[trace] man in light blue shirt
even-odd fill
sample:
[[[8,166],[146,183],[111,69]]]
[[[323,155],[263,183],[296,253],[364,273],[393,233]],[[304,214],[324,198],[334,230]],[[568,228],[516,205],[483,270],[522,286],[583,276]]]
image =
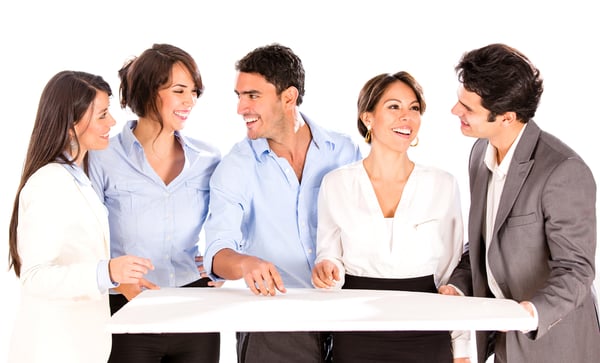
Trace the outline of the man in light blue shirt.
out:
[[[205,267],[213,279],[244,280],[254,294],[275,295],[277,291],[285,294],[286,288],[312,288],[311,273],[314,264],[316,249],[317,199],[322,177],[328,172],[338,167],[361,159],[360,149],[348,136],[327,130],[317,125],[298,110],[304,94],[304,70],[300,59],[287,47],[277,44],[256,48],[235,64],[238,73],[235,91],[239,98],[237,113],[243,116],[247,129],[247,138],[236,144],[216,168],[210,182],[210,213],[206,225],[206,252],[204,258]],[[323,362],[326,354],[324,334],[313,332],[295,332],[291,333],[238,333],[238,362]]]

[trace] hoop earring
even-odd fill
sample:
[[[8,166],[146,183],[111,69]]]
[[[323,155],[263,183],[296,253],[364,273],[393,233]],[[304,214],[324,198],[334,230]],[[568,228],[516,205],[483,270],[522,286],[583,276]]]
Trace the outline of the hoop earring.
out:
[[[371,128],[368,128],[364,138],[366,143],[369,144],[371,143]]]
[[[418,136],[412,141],[414,142],[410,144],[411,147],[415,147],[419,144],[419,140]]]
[[[79,149],[79,146],[77,141],[73,138],[70,141],[70,147],[72,156],[74,156],[78,153]]]

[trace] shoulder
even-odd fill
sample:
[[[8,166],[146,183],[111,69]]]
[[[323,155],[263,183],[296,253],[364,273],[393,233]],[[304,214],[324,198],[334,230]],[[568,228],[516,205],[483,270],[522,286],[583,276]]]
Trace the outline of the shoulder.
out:
[[[443,169],[434,166],[415,164],[415,168],[413,172],[415,174],[415,178],[420,188],[423,187],[439,192],[443,191],[455,193],[458,189],[458,182],[456,177],[451,173]]]
[[[46,183],[50,182],[61,183],[65,180],[73,179],[72,175],[68,172],[62,164],[56,163],[50,163],[42,167],[32,174],[27,183]]]
[[[427,177],[433,179],[437,181],[445,182],[449,182],[453,183],[456,182],[456,178],[453,174],[448,171],[441,168],[429,165],[415,164],[415,171],[422,174]]]
[[[248,177],[252,174],[256,167],[258,160],[250,144],[250,139],[245,139],[233,145],[233,146],[228,153],[222,156],[219,163],[216,166],[211,182],[220,184],[239,183],[239,179],[241,175]]]
[[[221,157],[221,153],[219,149],[213,144],[209,142],[202,140],[186,136],[182,136],[184,142],[190,146],[195,150],[203,155],[210,156],[220,159]]]
[[[362,161],[362,158],[361,160],[350,163],[336,168],[330,171],[323,177],[322,184],[324,186],[330,183],[337,184],[344,183],[353,180],[359,176],[361,172],[364,172]]]
[[[72,186],[73,177],[65,168],[62,164],[56,163],[51,163],[42,167],[30,176],[25,184],[21,193],[23,195],[30,195],[40,193],[49,196],[54,195],[58,196],[59,195]]]
[[[103,161],[112,160],[118,155],[123,154],[122,137],[122,132],[110,138],[108,147],[104,149],[98,150],[88,150],[88,159],[90,163],[94,163]]]

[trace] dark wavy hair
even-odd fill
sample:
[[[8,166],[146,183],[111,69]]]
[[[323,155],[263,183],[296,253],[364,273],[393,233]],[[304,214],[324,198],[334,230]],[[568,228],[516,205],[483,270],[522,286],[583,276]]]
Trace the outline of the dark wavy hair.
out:
[[[455,68],[459,80],[467,91],[473,92],[481,97],[482,106],[491,112],[487,121],[493,121],[497,115],[510,111],[515,112],[520,122],[526,123],[534,117],[543,92],[543,80],[539,71],[523,53],[507,45],[496,43],[465,53]]]
[[[288,47],[275,43],[269,45],[257,48],[250,52],[240,60],[236,62],[235,69],[240,72],[249,73],[255,73],[259,74],[276,87],[276,91],[278,95],[291,86],[295,87],[298,91],[298,95],[296,105],[301,105],[305,91],[304,85],[305,79],[305,72],[300,58]]]

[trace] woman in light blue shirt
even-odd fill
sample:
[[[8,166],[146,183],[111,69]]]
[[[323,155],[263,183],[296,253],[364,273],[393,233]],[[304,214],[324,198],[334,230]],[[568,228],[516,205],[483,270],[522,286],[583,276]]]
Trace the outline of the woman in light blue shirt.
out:
[[[136,58],[126,63],[119,72],[121,107],[128,107],[139,119],[127,122],[121,133],[112,138],[107,150],[90,155],[90,171],[94,186],[109,211],[112,256],[132,253],[149,258],[154,261],[155,268],[140,285],[120,285],[110,297],[112,314],[146,288],[194,286],[203,287],[219,285],[200,275],[202,268],[197,265],[199,236],[208,212],[209,180],[221,157],[219,150],[205,142],[184,136],[180,133],[204,87],[195,61],[187,52],[168,44],[156,44]],[[112,352],[109,362],[153,362],[168,358],[170,362],[218,362],[220,349],[220,333],[181,334],[114,334]]]

